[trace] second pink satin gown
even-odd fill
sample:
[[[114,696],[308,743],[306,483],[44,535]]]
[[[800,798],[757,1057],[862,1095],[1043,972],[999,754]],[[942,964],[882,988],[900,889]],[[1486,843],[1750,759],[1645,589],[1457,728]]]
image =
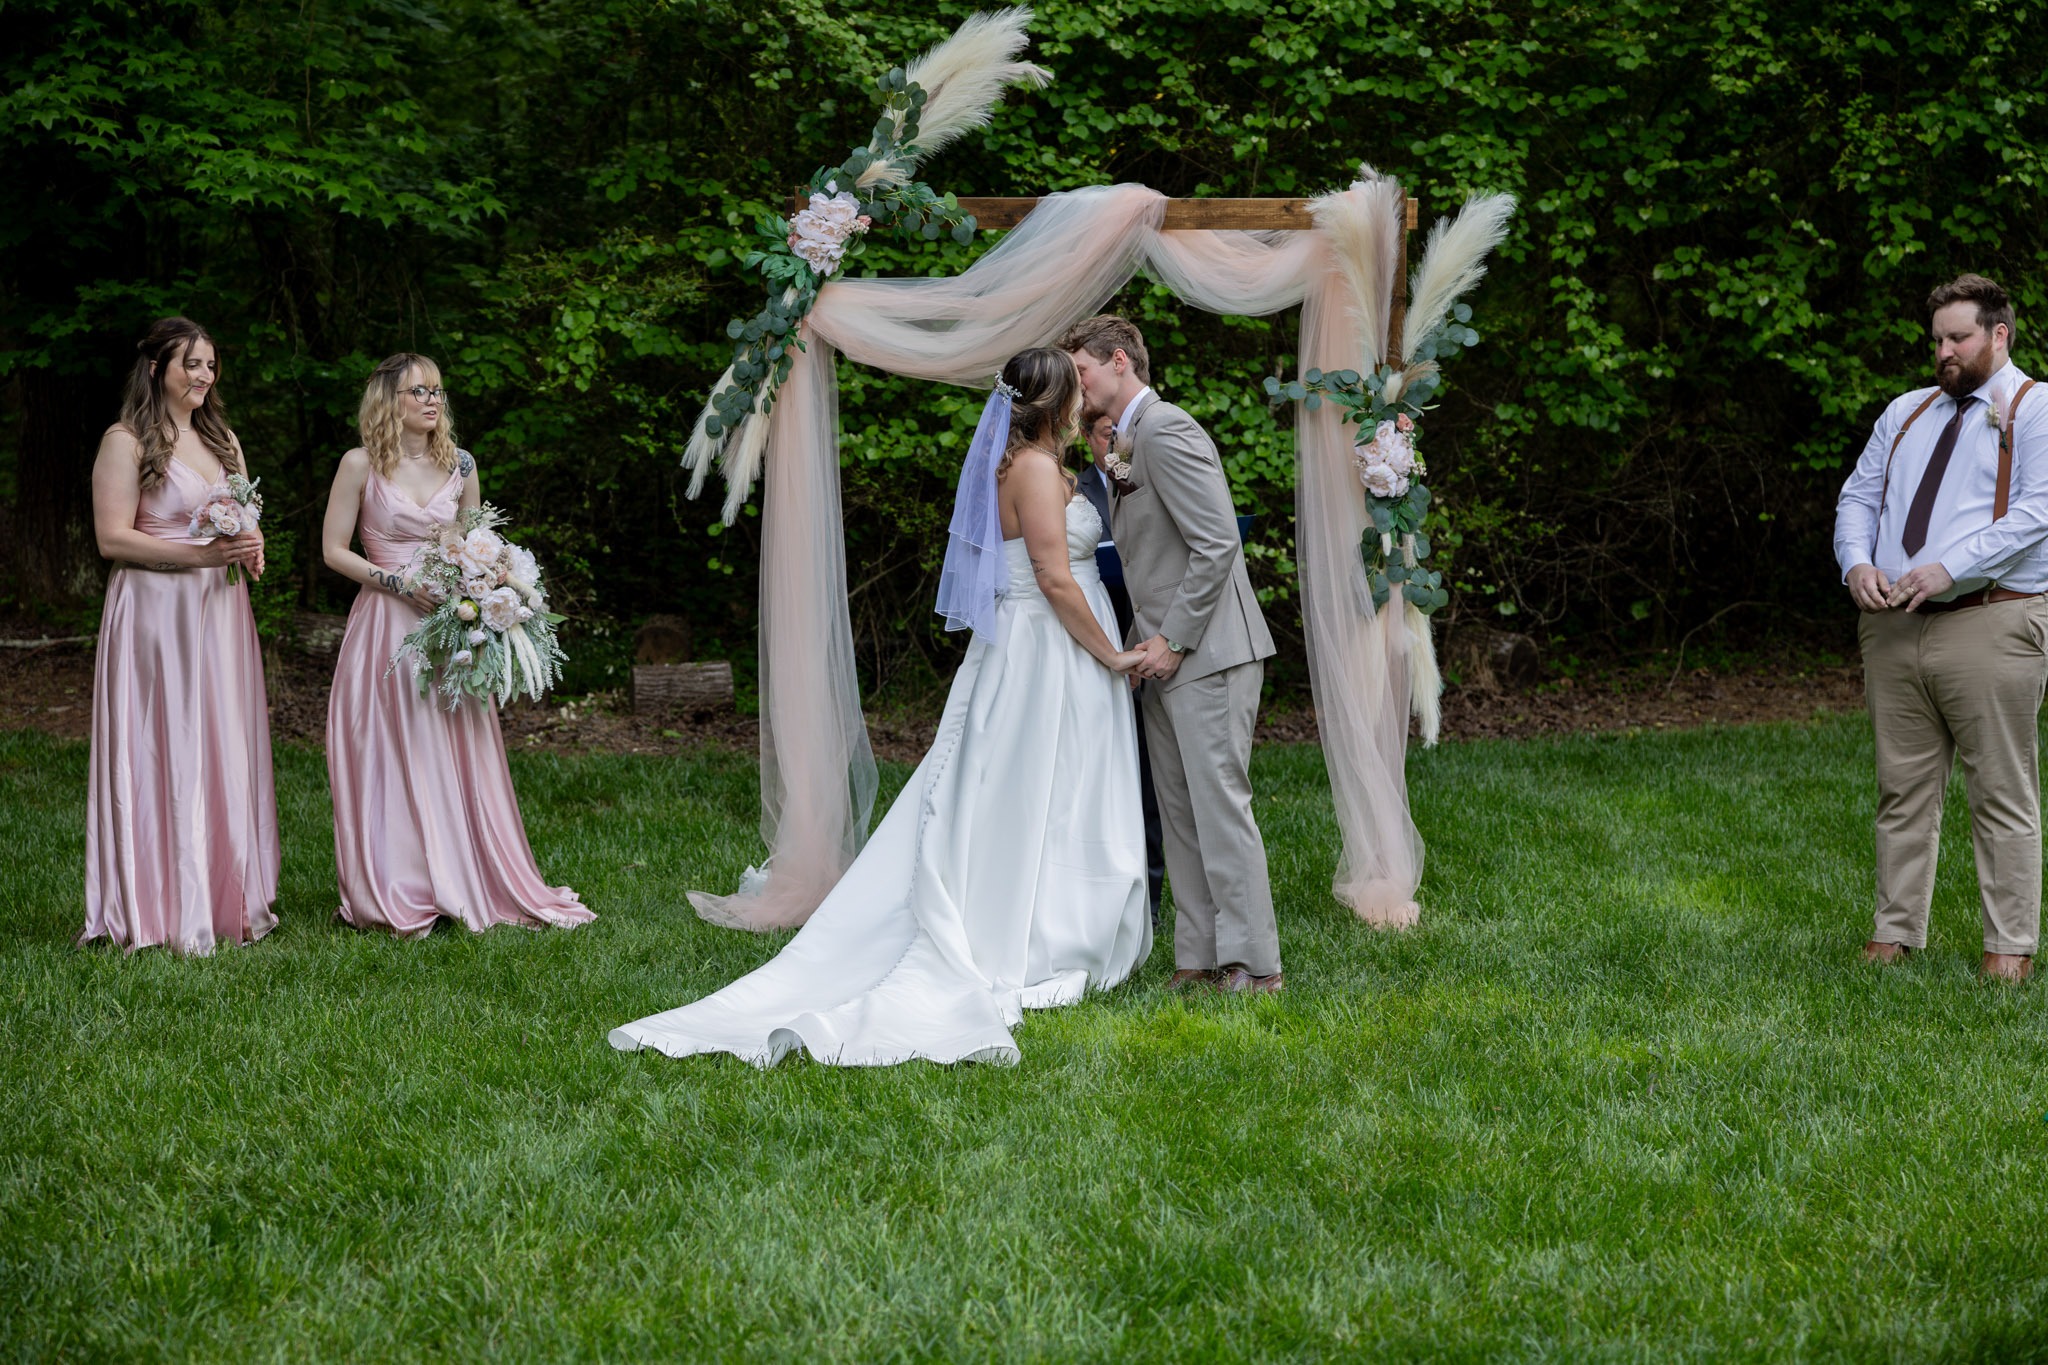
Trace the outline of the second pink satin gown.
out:
[[[251,942],[273,929],[280,861],[262,659],[245,581],[230,585],[225,567],[160,571],[117,565],[108,579],[95,666],[86,835],[86,922],[81,943],[104,937],[128,951],[157,944],[191,956],[209,954],[218,942]],[[188,534],[191,512],[210,488],[205,478],[173,459],[161,484],[141,494],[134,527],[167,542],[201,543]]]
[[[421,609],[382,589],[363,588],[351,609],[330,695],[326,734],[341,901],[338,914],[349,925],[407,936],[425,935],[439,917],[454,920],[477,932],[499,924],[571,927],[595,918],[571,888],[547,886],[537,868],[517,804],[494,703],[466,698],[451,712],[440,693],[421,695],[411,666],[388,667],[402,640],[421,620]],[[375,471],[365,485],[357,528],[365,557],[385,571],[403,572],[431,530],[457,515],[463,480],[453,473],[423,508]]]

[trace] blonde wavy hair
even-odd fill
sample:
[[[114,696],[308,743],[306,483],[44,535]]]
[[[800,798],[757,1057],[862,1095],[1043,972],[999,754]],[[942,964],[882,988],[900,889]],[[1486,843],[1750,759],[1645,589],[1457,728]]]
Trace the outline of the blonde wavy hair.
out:
[[[403,408],[400,400],[408,378],[416,369],[422,377],[412,382],[438,387],[443,382],[437,365],[431,358],[413,353],[397,353],[380,362],[370,377],[359,407],[359,428],[363,446],[375,471],[388,479],[402,457]],[[450,405],[444,392],[439,421],[429,438],[428,454],[444,472],[452,473],[457,469],[458,457]]]

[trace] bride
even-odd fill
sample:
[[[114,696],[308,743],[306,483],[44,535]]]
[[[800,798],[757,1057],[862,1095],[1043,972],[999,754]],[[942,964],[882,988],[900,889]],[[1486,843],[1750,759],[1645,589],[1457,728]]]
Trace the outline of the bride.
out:
[[[609,1040],[619,1049],[653,1048],[673,1056],[725,1051],[766,1067],[800,1046],[821,1062],[842,1065],[1018,1060],[1012,1029],[1025,1009],[1058,1006],[1121,982],[1149,955],[1151,936],[1133,711],[1124,677],[1144,656],[1112,644],[1113,613],[1093,560],[1104,527],[1058,459],[1077,428],[1082,391],[1067,354],[1041,347],[1015,355],[999,375],[963,468],[937,607],[952,628],[971,625],[975,635],[952,685],[935,741],[861,854],[795,937],[769,963],[703,1000],[614,1029]]]

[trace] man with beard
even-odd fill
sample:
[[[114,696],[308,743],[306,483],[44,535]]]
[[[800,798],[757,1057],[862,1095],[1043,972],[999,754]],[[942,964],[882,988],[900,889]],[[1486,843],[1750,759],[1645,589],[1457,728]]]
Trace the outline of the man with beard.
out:
[[[1943,800],[1953,760],[1960,755],[1966,779],[1983,919],[1983,974],[2018,981],[2030,975],[2038,940],[2042,866],[2037,724],[2048,668],[2048,398],[2009,359],[2015,319],[2006,291],[1987,278],[1967,273],[1936,289],[1928,299],[1938,385],[1896,398],[1882,414],[1839,499],[1834,544],[1846,584],[1857,607],[1878,778],[1875,926],[1863,954],[1866,961],[1892,963],[1925,946]]]

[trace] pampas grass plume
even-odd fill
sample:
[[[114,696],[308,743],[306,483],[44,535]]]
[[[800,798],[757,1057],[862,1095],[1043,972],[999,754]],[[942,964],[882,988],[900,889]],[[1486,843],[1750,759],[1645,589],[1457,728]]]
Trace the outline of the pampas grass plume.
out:
[[[1309,207],[1316,224],[1328,238],[1341,271],[1348,285],[1371,364],[1376,366],[1385,359],[1397,268],[1406,197],[1397,181],[1382,177],[1369,165],[1363,165],[1358,180],[1347,190],[1320,196]]]
[[[726,436],[714,438],[708,434],[707,423],[716,411],[707,400],[694,425],[681,461],[681,466],[693,472],[687,490],[687,496],[693,499],[700,494],[712,467],[725,444]],[[709,391],[715,395],[732,381],[733,367],[729,366]]]
[[[916,60],[907,70],[907,77],[926,91],[927,101],[920,118],[916,144],[921,154],[930,155],[969,130],[986,124],[1007,86],[1017,84],[1042,87],[1052,78],[1049,69],[1015,59],[1028,42],[1027,28],[1034,14],[1028,7],[1019,6],[993,13],[978,13],[968,18],[951,37]]]
[[[1440,219],[1431,231],[1423,259],[1413,278],[1410,303],[1397,353],[1404,363],[1412,357],[1422,341],[1435,333],[1460,297],[1474,287],[1485,274],[1484,257],[1503,240],[1517,201],[1512,194],[1475,195],[1466,202],[1455,220]]]

